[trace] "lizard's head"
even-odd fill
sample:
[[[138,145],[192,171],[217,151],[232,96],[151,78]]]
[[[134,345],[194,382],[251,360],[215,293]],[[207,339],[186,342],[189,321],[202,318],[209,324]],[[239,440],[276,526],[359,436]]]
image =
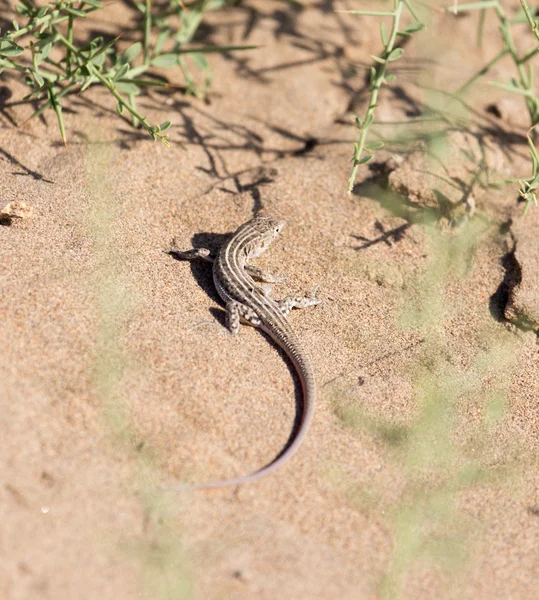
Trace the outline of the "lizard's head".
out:
[[[247,252],[249,258],[255,258],[264,252],[272,242],[280,233],[285,226],[285,221],[277,218],[262,214],[252,219],[247,225],[256,230],[258,234],[254,240],[248,245]]]

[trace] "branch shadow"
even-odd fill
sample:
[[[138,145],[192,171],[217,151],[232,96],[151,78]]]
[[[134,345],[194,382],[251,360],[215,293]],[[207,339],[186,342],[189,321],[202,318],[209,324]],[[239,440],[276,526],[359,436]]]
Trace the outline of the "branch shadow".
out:
[[[36,180],[45,182],[46,183],[55,183],[47,178],[42,174],[27,167],[22,163],[15,157],[7,151],[0,147],[0,155],[2,155],[12,164],[22,170],[20,171],[12,171],[12,175],[29,176]]]
[[[224,188],[231,193],[251,192],[254,200],[260,200],[260,187],[271,182],[264,174],[261,178],[255,173],[254,180],[246,183],[239,180],[243,173],[233,169],[224,153],[238,150],[253,153],[261,162],[311,153],[320,142],[312,136],[299,134],[270,123],[259,122],[273,134],[277,134],[286,144],[287,150],[277,144],[268,145],[259,127],[251,127],[238,115],[237,119],[216,117],[196,103],[187,102],[184,95],[178,99],[178,89],[186,90],[182,85],[175,88],[144,88],[138,103],[149,109],[162,108],[164,102],[180,115],[181,123],[173,127],[172,134],[179,134],[181,144],[199,146],[204,152],[207,164],[201,164],[196,167],[219,183],[229,180],[233,183],[232,189]],[[304,9],[299,5],[280,6],[276,8],[254,7],[239,3],[218,14],[228,17],[220,22],[202,22],[193,39],[193,44],[213,45],[228,34],[246,41],[251,40],[257,29],[266,28],[277,41],[286,40],[288,44],[308,54],[303,58],[288,60],[285,55],[282,63],[256,69],[250,66],[251,57],[230,52],[223,53],[225,60],[236,62],[239,75],[244,63],[247,75],[267,84],[274,72],[285,71],[332,58],[342,60],[343,46],[340,41],[323,40],[306,30],[298,18]],[[109,107],[74,90],[63,97],[63,111],[77,113],[79,108],[90,107],[97,112],[96,117],[105,114],[116,115],[113,102]],[[326,0],[309,7],[309,11],[318,11],[334,21],[345,40],[352,40],[354,29],[346,26],[342,16],[334,11],[334,2]],[[131,0],[120,0],[129,14],[128,25],[122,33],[122,41],[134,41],[134,36],[142,24],[143,15]],[[100,35],[107,41],[114,38],[108,25],[96,18],[97,13],[91,13],[87,18],[88,26],[79,32],[81,41]],[[130,149],[133,143],[145,139],[152,142],[146,132],[119,127],[120,139],[113,141],[122,149]],[[153,7],[156,12],[167,9],[167,2],[154,2]],[[10,98],[5,97],[4,104],[0,93],[0,112]],[[6,115],[11,124],[15,125],[14,119]],[[60,146],[60,141],[54,140],[53,145]],[[161,77],[163,82],[170,83],[167,78]]]
[[[363,236],[353,234],[350,236],[365,243],[352,248],[358,251],[365,249],[380,243],[384,243],[390,247],[399,242],[405,237],[405,232],[411,227],[411,223],[406,223],[400,226],[390,230],[385,231],[383,224],[377,220],[376,220],[373,227],[381,233],[381,235],[373,239],[369,239]]]

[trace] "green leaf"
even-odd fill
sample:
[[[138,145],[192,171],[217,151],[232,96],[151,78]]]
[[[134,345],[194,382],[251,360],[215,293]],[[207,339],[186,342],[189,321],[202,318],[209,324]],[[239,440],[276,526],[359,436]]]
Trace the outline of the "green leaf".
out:
[[[53,46],[52,43],[48,43],[43,46],[40,50],[40,51],[36,53],[36,63],[39,64],[48,57],[49,54]]]
[[[93,76],[91,76],[85,81],[80,90],[82,92],[83,92],[90,87],[90,85],[96,82],[98,80]]]
[[[0,58],[0,68],[15,68],[15,64],[7,59]]]
[[[35,48],[39,48],[40,49],[49,44],[51,44],[55,42],[58,37],[58,33],[54,33],[56,34],[47,35],[43,37],[36,42],[34,46]]]
[[[130,69],[125,78],[132,79],[143,73],[147,71],[147,67],[145,65],[141,65],[137,67],[135,67]]]
[[[385,143],[381,141],[377,142],[375,142],[371,143],[367,149],[373,151],[378,150],[385,146]]]
[[[36,43],[34,47],[39,50],[36,54],[36,61],[38,65],[47,58],[59,34],[52,34],[44,37]]]
[[[90,43],[81,49],[84,50],[89,50],[91,54],[92,53],[93,53],[103,44],[104,40],[103,36],[99,36],[93,39],[92,39]]]
[[[368,162],[374,158],[375,157],[371,154],[369,154],[360,159],[357,164],[359,165],[364,164]]]
[[[374,119],[374,115],[372,112],[368,114],[364,121],[363,126],[364,128],[370,126]]]
[[[20,14],[24,16],[29,16],[29,9],[26,7],[22,5],[16,5],[15,7],[15,11]]]
[[[389,82],[392,81],[396,80],[396,75],[394,74],[389,74],[384,77],[385,81]]]
[[[394,61],[398,59],[404,54],[404,50],[401,48],[394,48],[388,56],[386,61]]]
[[[136,42],[127,48],[125,52],[121,55],[121,61],[124,63],[128,63],[132,62],[135,58],[139,56],[142,51],[143,47],[140,42]]]
[[[207,60],[203,54],[197,53],[193,53],[191,56],[196,66],[202,70],[209,70],[209,65]]]
[[[412,34],[417,32],[420,31],[426,27],[423,23],[413,23],[409,25],[403,30],[404,32],[405,33]]]
[[[75,17],[82,17],[82,18],[86,17],[87,13],[85,11],[77,9],[71,7],[67,7],[63,9],[65,10],[65,12]]]
[[[94,39],[88,47],[90,48],[91,55],[90,59],[93,64],[99,65],[103,64],[104,58],[109,49],[115,44],[118,38],[114,38],[102,46],[97,50],[97,47],[103,43],[103,37],[99,37]]]
[[[129,64],[123,64],[117,71],[114,75],[112,79],[114,80],[112,81],[116,81],[123,78],[126,75],[130,68]]]
[[[90,63],[96,66],[102,66],[104,62],[105,58],[105,54],[100,52],[98,52],[89,59]]]
[[[104,6],[100,1],[96,0],[84,0],[85,4],[87,4],[95,8],[99,8],[98,9],[105,7]]]
[[[49,84],[49,99],[50,103],[56,114],[59,126],[61,137],[65,145],[66,143],[65,127],[62,112],[62,107],[57,95],[55,88]]]
[[[519,94],[530,97],[534,97],[532,91],[518,87],[513,84],[507,84],[496,82],[490,82],[490,86],[491,85],[510,92]]]
[[[115,86],[122,91],[129,94],[138,95],[140,92],[140,88],[136,85],[130,82],[122,81],[117,81],[119,82],[115,82]]]
[[[161,132],[165,131],[170,128],[172,124],[171,121],[165,121],[165,122],[159,125],[160,130]]]
[[[170,30],[169,29],[165,29],[158,35],[153,51],[155,55],[159,55],[167,40],[170,34]]]
[[[44,83],[44,79],[43,78],[37,70],[33,72],[34,78],[40,88],[43,87]]]
[[[178,59],[178,55],[173,53],[166,53],[154,58],[151,62],[152,66],[161,67],[169,67],[178,66],[179,62]]]
[[[116,110],[119,115],[122,115],[124,111],[124,105],[120,103],[118,103],[116,107]]]
[[[374,55],[371,55],[371,58],[377,62],[381,64],[385,64],[387,62],[386,60]]]
[[[59,79],[59,75],[58,75],[54,73],[44,72],[40,72],[40,74],[43,78],[43,79],[49,82],[55,82]]]
[[[380,25],[380,33],[382,42],[384,46],[387,46],[388,41],[387,32],[387,28],[385,24],[386,23],[381,22]]]
[[[188,11],[182,11],[181,16],[181,26],[175,37],[176,41],[181,45],[187,43],[191,40],[199,26],[204,14],[203,10],[199,8],[194,8],[198,5],[194,4],[192,8]]]
[[[0,41],[0,55],[5,57],[10,56],[18,56],[24,52],[24,48],[23,48],[15,43],[8,40]]]

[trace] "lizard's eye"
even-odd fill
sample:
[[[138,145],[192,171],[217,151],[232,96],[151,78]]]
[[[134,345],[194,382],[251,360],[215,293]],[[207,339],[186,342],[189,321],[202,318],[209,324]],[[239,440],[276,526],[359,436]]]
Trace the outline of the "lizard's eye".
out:
[[[276,233],[279,233],[280,231],[280,227],[276,227],[275,230]]]

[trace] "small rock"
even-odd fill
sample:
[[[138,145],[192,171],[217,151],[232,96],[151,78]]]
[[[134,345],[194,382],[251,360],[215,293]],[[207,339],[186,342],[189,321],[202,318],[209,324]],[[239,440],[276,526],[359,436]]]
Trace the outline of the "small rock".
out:
[[[33,207],[27,203],[22,201],[14,201],[8,202],[0,203],[0,221],[8,222],[8,224],[14,219],[23,219],[30,218],[33,214]]]

